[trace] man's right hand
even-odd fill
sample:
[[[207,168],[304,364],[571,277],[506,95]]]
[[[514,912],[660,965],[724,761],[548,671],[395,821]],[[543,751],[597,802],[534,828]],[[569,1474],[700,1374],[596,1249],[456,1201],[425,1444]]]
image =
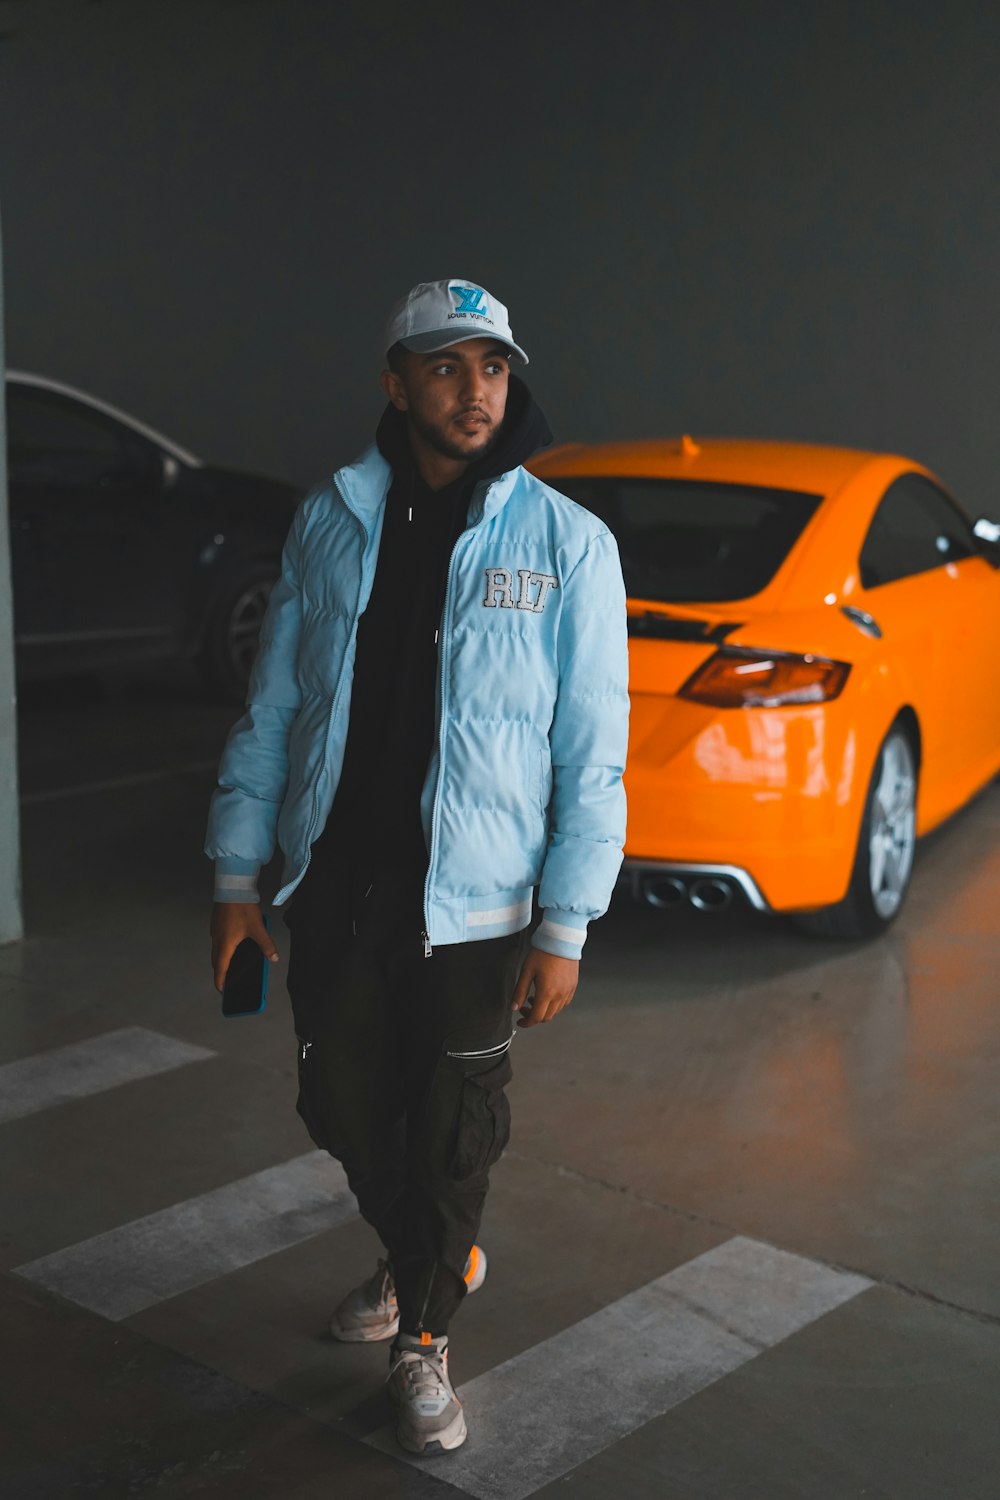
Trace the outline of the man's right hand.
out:
[[[216,990],[222,991],[227,971],[235,950],[245,938],[251,938],[261,949],[270,962],[278,962],[279,954],[271,936],[264,924],[261,907],[258,903],[224,903],[216,902],[213,907],[210,929],[212,940],[212,963]]]

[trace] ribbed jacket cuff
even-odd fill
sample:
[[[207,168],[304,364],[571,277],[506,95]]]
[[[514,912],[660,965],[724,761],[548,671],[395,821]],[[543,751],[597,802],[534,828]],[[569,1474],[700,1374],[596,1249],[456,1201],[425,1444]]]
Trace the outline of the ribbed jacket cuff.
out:
[[[260,868],[259,863],[232,857],[226,857],[215,860],[215,877],[214,900],[220,903],[259,903],[260,899],[257,889],[257,881]]]
[[[574,913],[554,909],[543,912],[543,920],[532,936],[532,946],[554,955],[570,959],[580,959],[587,934],[587,920]]]

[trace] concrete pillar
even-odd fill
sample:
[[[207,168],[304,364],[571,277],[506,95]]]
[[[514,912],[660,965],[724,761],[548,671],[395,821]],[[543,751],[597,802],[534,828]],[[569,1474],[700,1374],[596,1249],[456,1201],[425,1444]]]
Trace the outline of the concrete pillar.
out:
[[[9,540],[6,447],[5,402],[0,400],[0,943],[14,942],[23,936],[20,891],[20,844],[17,763],[16,701],[13,643],[13,605]],[[0,223],[0,372],[6,369],[3,342],[3,280],[2,227]]]

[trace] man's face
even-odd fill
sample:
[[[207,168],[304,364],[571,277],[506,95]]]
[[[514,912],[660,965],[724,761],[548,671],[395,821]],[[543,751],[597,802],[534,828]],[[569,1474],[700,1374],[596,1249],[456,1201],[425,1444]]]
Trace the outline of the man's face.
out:
[[[485,338],[465,341],[428,355],[407,352],[402,372],[383,371],[382,384],[394,406],[405,412],[416,433],[436,452],[455,461],[469,463],[485,455],[494,443],[505,415],[509,376],[507,350],[492,340]]]

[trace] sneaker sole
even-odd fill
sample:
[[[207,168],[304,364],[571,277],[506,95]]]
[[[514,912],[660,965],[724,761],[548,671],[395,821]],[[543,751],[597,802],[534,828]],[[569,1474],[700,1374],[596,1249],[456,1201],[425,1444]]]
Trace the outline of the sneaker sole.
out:
[[[342,1342],[371,1342],[384,1341],[394,1337],[399,1329],[399,1316],[389,1324],[377,1324],[367,1327],[343,1328],[331,1319],[329,1326],[330,1335],[334,1340]]]
[[[396,1437],[399,1444],[405,1451],[430,1456],[453,1451],[465,1443],[468,1434],[463,1412],[460,1410],[456,1417],[443,1431],[422,1437],[418,1434],[412,1432],[400,1422],[397,1426]]]

